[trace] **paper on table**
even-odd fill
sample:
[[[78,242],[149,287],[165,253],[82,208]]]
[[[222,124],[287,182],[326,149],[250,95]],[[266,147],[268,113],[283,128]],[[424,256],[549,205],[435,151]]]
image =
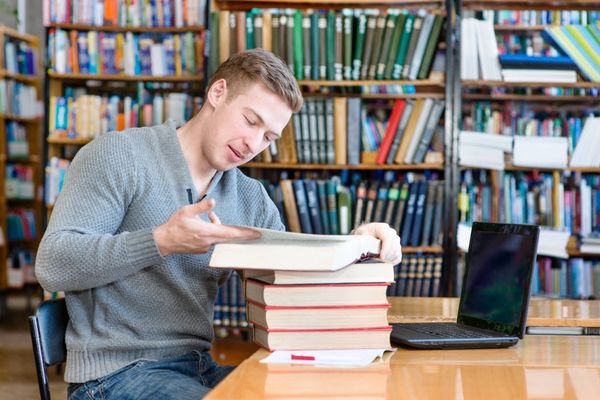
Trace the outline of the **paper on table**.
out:
[[[287,351],[275,351],[265,358],[259,361],[262,363],[267,363],[317,365],[356,367],[367,366],[378,357],[382,357],[384,352],[390,349],[353,349],[351,350],[309,350]]]

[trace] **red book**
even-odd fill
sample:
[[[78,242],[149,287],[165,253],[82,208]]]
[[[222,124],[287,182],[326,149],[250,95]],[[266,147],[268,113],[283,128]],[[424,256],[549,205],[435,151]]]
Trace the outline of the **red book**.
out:
[[[254,342],[271,351],[278,350],[320,350],[365,349],[369,348],[380,349],[391,348],[390,341],[391,326],[385,326],[370,328],[325,329],[288,330],[276,329],[277,330],[268,329],[255,325],[254,328]]]
[[[406,101],[399,99],[395,101],[389,120],[384,137],[381,144],[376,160],[377,164],[381,165],[385,164],[385,163],[398,127],[399,122],[405,107]]]
[[[387,313],[391,304],[347,306],[328,306],[298,307],[266,306],[248,300],[247,308],[248,321],[267,330],[295,330],[318,329],[341,329],[374,328],[388,325]]]
[[[247,300],[258,304],[270,306],[306,307],[329,306],[359,306],[387,304],[386,291],[389,283],[361,283],[339,284],[308,284],[274,285],[266,284],[249,278],[246,282],[246,296]]]

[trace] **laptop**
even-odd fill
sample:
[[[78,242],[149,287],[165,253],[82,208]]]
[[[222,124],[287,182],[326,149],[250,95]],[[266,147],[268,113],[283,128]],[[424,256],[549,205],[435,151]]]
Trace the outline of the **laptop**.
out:
[[[391,342],[407,346],[425,349],[439,349],[490,348],[509,347],[517,343],[525,332],[530,293],[530,284],[537,251],[539,227],[531,225],[474,222],[472,228],[458,313],[457,323],[406,323],[392,324]]]

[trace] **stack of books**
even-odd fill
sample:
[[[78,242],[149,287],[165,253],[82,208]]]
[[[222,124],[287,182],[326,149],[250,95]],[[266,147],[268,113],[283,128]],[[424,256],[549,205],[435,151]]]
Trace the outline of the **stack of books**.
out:
[[[379,253],[380,242],[371,236],[353,235],[314,235],[262,230],[262,239],[242,242],[233,242],[216,245],[209,266],[220,268],[227,267],[246,269],[245,291],[248,321],[253,324],[254,342],[270,350],[314,350],[335,349],[390,348],[390,328],[386,314],[390,306],[386,297],[387,288],[394,280],[394,265],[371,259],[359,261]]]
[[[532,56],[521,54],[507,54],[499,56],[499,60],[502,67],[502,74],[505,82],[544,82],[567,83],[573,83],[577,81],[576,64],[568,57],[558,57]]]

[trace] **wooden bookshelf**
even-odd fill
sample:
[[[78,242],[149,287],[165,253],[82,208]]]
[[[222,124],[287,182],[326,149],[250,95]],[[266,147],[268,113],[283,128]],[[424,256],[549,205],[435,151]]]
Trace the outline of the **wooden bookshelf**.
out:
[[[550,87],[573,88],[600,88],[600,82],[579,81],[574,83],[568,82],[559,83],[549,82],[520,82],[516,83],[512,82],[480,80],[462,80],[462,87],[466,88],[473,87],[496,87],[519,88],[541,88]]]
[[[389,8],[391,7],[419,9],[441,9],[445,5],[445,0],[372,0],[366,1],[362,0],[332,0],[328,1],[318,0],[309,0],[305,1],[295,0],[286,0],[282,1],[276,0],[252,0],[248,1],[240,0],[216,0],[219,10],[247,10],[253,8],[319,8],[323,9],[332,8]]]
[[[323,87],[334,86],[346,87],[363,86],[390,86],[394,85],[401,86],[409,86],[432,87],[443,88],[445,85],[443,81],[431,80],[426,79],[424,80],[341,80],[337,81],[323,80],[299,80],[298,84],[302,86],[319,86]]]
[[[43,147],[42,124],[43,118],[39,116],[31,117],[10,113],[9,109],[13,107],[33,107],[35,113],[36,104],[16,104],[12,98],[7,98],[7,111],[0,113],[0,168],[2,172],[0,176],[1,195],[0,200],[0,225],[2,240],[0,240],[0,291],[22,286],[31,282],[25,281],[21,282],[15,281],[9,282],[8,275],[8,257],[10,252],[18,248],[24,251],[35,252],[42,233],[43,201],[42,197],[43,183]],[[22,85],[34,88],[37,100],[41,102],[42,86],[40,57],[41,53],[39,40],[36,36],[20,33],[8,27],[0,27],[0,47],[2,51],[0,57],[0,78],[9,84]],[[6,190],[6,167],[20,165],[30,170],[32,174],[31,187],[33,197],[8,197]],[[8,212],[12,209],[24,209],[31,210],[33,228],[35,228],[35,235],[30,238],[10,238],[8,234]],[[24,43],[30,51],[36,54],[33,58],[38,64],[25,66],[34,69],[34,73],[28,74],[10,71],[7,62],[9,62],[6,46],[9,41],[16,46]],[[27,147],[25,152],[11,155],[8,138],[8,124],[17,124],[22,129],[26,136],[25,140]],[[18,65],[20,71],[24,66]],[[16,49],[14,56],[18,57]]]
[[[473,10],[488,10],[492,9],[497,10],[513,9],[532,10],[569,10],[573,9],[582,10],[595,10],[600,8],[600,0],[513,0],[462,0],[463,8]]]
[[[282,163],[271,162],[250,162],[242,166],[245,168],[276,169],[314,170],[363,170],[367,171],[374,170],[440,170],[440,171],[444,169],[443,164],[402,164],[384,165],[370,164],[348,165],[315,164]]]
[[[110,74],[61,74],[53,72],[48,72],[48,78],[67,81],[68,80],[85,80],[108,81],[120,81],[143,82],[202,82],[204,78],[203,75],[164,76],[142,75]]]
[[[206,27],[200,26],[167,27],[122,26],[114,25],[116,26],[106,25],[101,26],[78,24],[58,23],[48,25],[48,28],[53,28],[66,30],[89,31],[120,32],[125,33],[125,32],[142,33],[180,33],[195,32],[199,33],[204,31]]]
[[[463,95],[463,99],[473,101],[481,100],[482,101],[516,101],[539,102],[555,102],[559,103],[588,102],[594,102],[599,103],[600,101],[597,96],[585,96],[563,95],[555,95],[557,96],[547,95],[521,94],[503,94],[467,93]]]
[[[456,85],[459,89],[457,110],[468,111],[470,103],[480,101],[492,104],[489,108],[472,108],[473,112],[487,111],[500,112],[500,116],[515,112],[519,117],[522,110],[549,115],[536,118],[539,124],[553,119],[575,117],[581,120],[592,111],[597,115],[600,108],[600,101],[597,96],[587,95],[578,96],[572,94],[580,91],[572,90],[569,95],[545,95],[543,90],[526,90],[550,88],[595,89],[600,88],[600,82],[581,81],[556,83],[552,82],[520,82],[516,83],[499,81],[471,80],[462,80]],[[515,172],[514,176],[524,175],[527,180],[531,176],[536,177],[536,171],[545,173],[544,181],[538,188],[527,187],[527,197],[533,191],[534,203],[544,198],[542,193],[546,193],[545,198],[549,203],[546,210],[552,210],[552,219],[555,220],[561,191],[559,185],[563,185],[566,197],[568,191],[575,197],[575,192],[579,192],[578,186],[570,181],[578,182],[578,178],[568,173],[589,174],[600,174],[600,167],[531,168],[514,166],[509,163],[505,167],[506,172]],[[599,10],[600,0],[585,0],[581,1],[569,0],[462,0],[462,14],[488,10],[505,10],[518,12],[528,10],[546,10],[558,13],[563,10],[584,11]],[[561,25],[547,24],[524,25],[494,24],[496,36],[514,34],[528,38],[532,35],[537,35],[547,28]],[[503,185],[500,176],[495,171],[486,175],[490,180],[481,184],[490,189],[493,197]],[[573,235],[567,247],[568,257],[600,258],[599,254],[589,254],[580,252]],[[525,89],[521,92],[534,92],[535,94],[520,94],[521,90],[512,90],[508,93],[493,93],[494,88]],[[492,205],[492,213],[496,215],[501,202],[495,198]],[[568,283],[561,280],[560,285],[571,285],[569,272]],[[577,216],[572,215],[574,227],[576,218],[581,218],[577,210]],[[479,169],[458,166],[458,170]],[[517,123],[527,124],[529,120],[525,119]],[[517,178],[516,185],[519,188],[521,178]],[[502,207],[513,207],[516,205],[511,203]],[[581,207],[574,203],[570,207]],[[458,120],[464,119],[459,113]],[[563,125],[563,130],[571,131]],[[571,218],[563,215],[561,218]],[[593,92],[586,89],[586,93]],[[592,184],[592,190],[596,190]]]

